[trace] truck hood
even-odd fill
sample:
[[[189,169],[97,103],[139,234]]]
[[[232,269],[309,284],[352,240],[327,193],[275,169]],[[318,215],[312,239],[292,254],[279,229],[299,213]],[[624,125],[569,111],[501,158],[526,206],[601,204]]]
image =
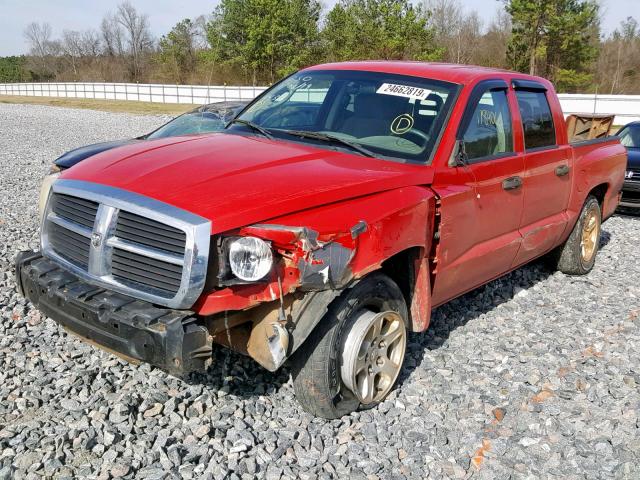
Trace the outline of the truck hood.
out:
[[[430,184],[433,178],[432,167],[371,158],[336,150],[320,148],[300,143],[227,133],[196,137],[177,137],[126,145],[94,155],[62,174],[61,178],[87,181],[132,191],[181,208],[211,220],[214,234],[309,208],[410,185]]]

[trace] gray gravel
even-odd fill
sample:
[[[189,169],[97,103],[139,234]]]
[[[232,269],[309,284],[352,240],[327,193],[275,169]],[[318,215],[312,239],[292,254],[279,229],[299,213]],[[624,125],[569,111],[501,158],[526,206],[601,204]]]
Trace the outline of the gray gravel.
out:
[[[539,264],[523,268],[436,310],[429,332],[411,336],[406,365],[398,388],[380,407],[328,423],[304,413],[294,400],[288,370],[268,374],[250,360],[220,349],[209,372],[182,382],[146,365],[133,366],[77,341],[17,295],[12,275],[12,259],[19,250],[38,245],[37,191],[52,159],[67,149],[91,142],[140,135],[166,119],[49,107],[0,104],[0,478],[256,478],[370,478],[640,478],[640,218],[614,217],[604,225],[604,244],[593,273],[580,279],[546,272]]]

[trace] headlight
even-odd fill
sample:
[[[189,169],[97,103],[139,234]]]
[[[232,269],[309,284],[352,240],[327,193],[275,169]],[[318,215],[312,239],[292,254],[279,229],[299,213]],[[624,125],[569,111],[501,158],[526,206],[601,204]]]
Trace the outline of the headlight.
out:
[[[273,256],[271,248],[267,242],[255,237],[241,237],[231,242],[229,248],[229,265],[233,274],[242,281],[256,281],[261,279],[267,275],[271,269],[273,264]]]
[[[46,176],[43,181],[41,187],[40,191],[39,204],[39,208],[40,220],[43,217],[46,204],[52,185],[61,173],[57,172]]]

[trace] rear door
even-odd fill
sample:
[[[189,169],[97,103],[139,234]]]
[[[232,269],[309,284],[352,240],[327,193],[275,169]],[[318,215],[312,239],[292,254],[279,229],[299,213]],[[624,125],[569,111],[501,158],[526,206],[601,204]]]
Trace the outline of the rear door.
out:
[[[524,172],[524,162],[514,145],[514,137],[512,111],[516,102],[504,80],[490,80],[479,83],[472,92],[458,131],[458,143],[464,146],[465,164],[445,169],[434,182],[434,188],[439,194],[442,204],[441,237],[437,268],[433,290],[433,302],[437,305],[507,272],[514,260],[521,244],[519,229],[523,206],[522,179]],[[439,190],[438,183],[444,185]]]
[[[548,251],[553,247],[564,230],[567,220],[566,214],[571,190],[572,172],[572,152],[569,145],[560,143],[558,123],[560,119],[552,114],[550,96],[554,93],[548,91],[544,85],[536,82],[516,80],[512,83],[515,91],[523,134],[524,148],[523,210],[520,231],[523,237],[521,249],[514,262],[514,266],[522,264]]]

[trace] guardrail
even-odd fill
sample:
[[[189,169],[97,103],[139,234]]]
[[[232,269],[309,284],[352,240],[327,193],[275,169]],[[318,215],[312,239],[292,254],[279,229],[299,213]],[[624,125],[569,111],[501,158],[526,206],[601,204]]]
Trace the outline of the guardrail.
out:
[[[213,103],[223,101],[247,101],[253,99],[268,87],[182,85],[119,83],[78,83],[52,82],[50,83],[0,83],[0,95],[16,95],[117,100],[141,101],[165,103],[196,104]],[[640,95],[558,94],[565,115],[577,113],[583,114],[596,113],[616,116],[615,125],[622,125],[632,121],[640,121]]]

